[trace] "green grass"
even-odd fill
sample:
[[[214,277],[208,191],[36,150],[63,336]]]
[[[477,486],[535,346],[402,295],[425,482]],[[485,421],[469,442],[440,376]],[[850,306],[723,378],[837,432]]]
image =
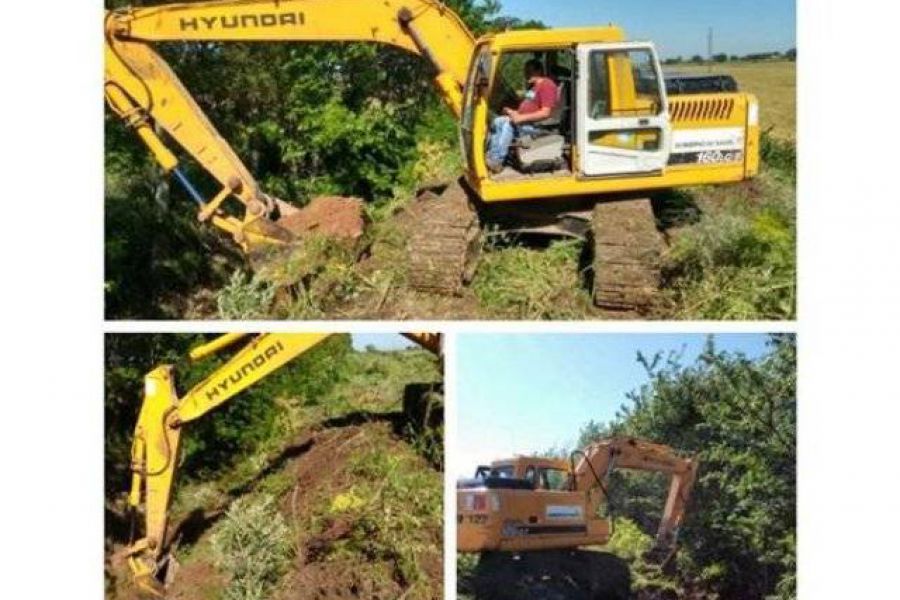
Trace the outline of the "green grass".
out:
[[[356,500],[344,505],[341,515],[353,518],[352,533],[333,550],[337,555],[365,556],[393,563],[396,567],[395,577],[412,590],[413,596],[426,590],[419,588],[429,583],[419,564],[419,555],[433,549],[434,540],[425,534],[429,526],[442,520],[443,482],[421,469],[419,458],[410,452],[398,451],[381,441],[367,452],[353,459],[348,466],[354,482],[351,495]],[[329,507],[331,513],[337,512],[333,501]]]
[[[666,273],[668,281],[664,292],[667,316],[685,319],[724,319],[728,320],[791,319],[796,316],[796,196],[793,172],[770,167],[751,185],[738,188],[697,189],[690,192],[706,208],[704,216],[697,224],[678,234],[667,258]]]
[[[579,260],[582,244],[576,241],[556,241],[545,249],[536,249],[514,244],[502,247],[489,248],[484,255],[472,285],[481,307],[486,313],[496,317],[518,319],[579,319],[590,309],[590,298],[582,283]]]

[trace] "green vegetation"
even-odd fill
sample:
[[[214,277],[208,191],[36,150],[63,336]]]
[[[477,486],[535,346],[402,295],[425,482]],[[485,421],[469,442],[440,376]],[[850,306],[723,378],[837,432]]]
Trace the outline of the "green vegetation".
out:
[[[590,298],[586,291],[582,290],[579,260],[582,250],[582,243],[574,241],[553,242],[548,248],[530,248],[514,243],[503,246],[498,245],[486,250],[473,284],[473,288],[482,308],[488,313],[501,318],[528,319],[577,319],[590,309]]]
[[[614,520],[613,534],[604,550],[615,554],[629,563],[631,573],[632,591],[646,590],[679,592],[679,586],[675,580],[663,573],[659,565],[649,563],[644,558],[652,548],[654,543],[653,537],[640,529],[637,523],[627,518],[619,517]]]
[[[617,472],[610,485],[611,501],[617,518],[617,533],[610,548],[631,562],[636,588],[676,587],[683,590],[704,590],[725,598],[760,599],[767,598],[790,599],[796,597],[796,341],[791,335],[772,335],[769,354],[757,360],[717,350],[711,342],[695,364],[684,365],[677,354],[638,357],[647,370],[649,382],[631,394],[613,423],[589,423],[582,429],[579,444],[607,435],[627,435],[653,440],[699,456],[699,475],[681,533],[676,575],[665,577],[641,558],[647,540],[642,536],[651,532],[661,515],[666,483],[663,477],[637,473]]]
[[[176,596],[243,600],[281,597],[294,586],[328,580],[337,592],[358,585],[371,587],[372,597],[440,598],[442,510],[442,476],[434,454],[443,452],[442,425],[413,427],[403,411],[404,392],[413,385],[439,384],[442,378],[434,356],[423,350],[354,352],[348,335],[332,337],[201,420],[191,424],[184,437],[171,523],[188,527],[175,551],[181,564],[173,592]],[[113,558],[129,537],[123,502],[129,483],[129,449],[142,391],[142,374],[161,361],[176,364],[176,387],[182,393],[222,362],[214,357],[192,365],[185,360],[186,351],[208,336],[175,334],[107,336],[105,473],[106,501],[107,592],[109,598],[130,598],[127,571]]]
[[[696,190],[698,202],[716,203],[704,218],[675,238],[667,258],[666,273],[668,280],[666,292],[672,316],[681,318],[730,319],[742,320],[794,318],[796,303],[796,239],[795,186],[791,176],[768,173],[761,175],[752,188],[746,188],[733,195],[718,191]]]
[[[334,553],[376,557],[396,564],[398,579],[406,585],[419,587],[427,583],[417,557],[434,541],[420,535],[428,524],[442,521],[442,503],[443,487],[441,481],[416,468],[417,457],[409,452],[397,453],[392,449],[381,444],[351,460],[348,469],[354,481],[350,492],[336,497],[330,508],[331,513],[353,518],[352,529],[346,540],[335,547]]]
[[[286,571],[293,553],[290,530],[283,516],[278,510],[271,496],[262,495],[258,498],[238,499],[229,509],[223,521],[211,539],[216,566],[221,570],[229,574],[229,583],[223,594],[224,600],[263,600]]]

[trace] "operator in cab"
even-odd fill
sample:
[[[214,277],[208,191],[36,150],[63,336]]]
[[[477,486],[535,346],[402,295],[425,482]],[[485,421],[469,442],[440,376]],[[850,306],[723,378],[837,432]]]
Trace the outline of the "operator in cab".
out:
[[[517,109],[504,107],[502,116],[495,118],[492,124],[486,160],[488,169],[493,173],[498,173],[502,170],[514,138],[521,135],[530,135],[536,133],[538,129],[532,124],[549,118],[559,98],[559,89],[552,79],[546,76],[543,65],[538,59],[532,59],[525,63],[525,78],[527,82],[527,91]]]

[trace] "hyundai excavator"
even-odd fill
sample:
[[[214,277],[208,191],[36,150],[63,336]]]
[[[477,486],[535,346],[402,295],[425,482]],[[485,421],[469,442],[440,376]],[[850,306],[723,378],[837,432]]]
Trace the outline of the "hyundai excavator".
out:
[[[678,533],[697,473],[698,459],[683,457],[667,446],[632,438],[615,437],[600,440],[572,453],[568,459],[524,457],[495,461],[491,465],[479,467],[473,479],[463,480],[457,483],[457,543],[459,552],[514,552],[567,549],[606,544],[613,533],[608,496],[611,474],[615,469],[638,470],[669,475],[671,479],[662,517],[651,553],[665,562],[675,551]]]
[[[163,597],[167,584],[173,580],[175,570],[168,537],[169,511],[179,459],[180,441],[187,425],[201,418],[328,338],[333,334],[268,333],[255,336],[214,372],[181,396],[176,391],[173,365],[160,365],[144,376],[144,396],[135,428],[131,452],[131,484],[128,501],[132,524],[132,538],[124,553],[138,590],[149,596]],[[190,359],[197,361],[222,351],[247,338],[250,334],[234,333],[221,336],[190,351]],[[402,333],[409,339],[442,359],[442,335],[434,333]],[[142,518],[143,522],[142,535],[138,523]]]
[[[689,90],[666,81],[653,43],[628,40],[619,26],[510,31],[475,38],[457,14],[439,0],[221,0],[112,10],[105,17],[105,96],[111,110],[143,140],[166,174],[171,174],[198,206],[198,219],[225,231],[247,253],[291,245],[311,233],[349,237],[359,236],[358,229],[334,224],[358,221],[359,201],[315,198],[304,210],[265,193],[153,46],[161,42],[371,42],[392,46],[420,56],[433,66],[437,91],[457,119],[465,171],[457,181],[420,194],[408,250],[409,283],[413,289],[442,294],[459,294],[474,274],[484,225],[500,231],[574,237],[590,241],[593,252],[593,299],[597,306],[614,310],[643,310],[651,306],[659,281],[662,244],[648,193],[679,186],[738,182],[755,176],[759,163],[759,105],[754,95],[736,91],[691,90],[669,95],[666,88]],[[495,173],[487,169],[485,151],[492,119],[516,102],[521,89],[521,64],[536,59],[557,85],[559,98],[547,120],[536,123],[537,133],[517,139],[503,170]],[[180,166],[169,142],[177,144],[218,182],[219,192],[206,199]]]

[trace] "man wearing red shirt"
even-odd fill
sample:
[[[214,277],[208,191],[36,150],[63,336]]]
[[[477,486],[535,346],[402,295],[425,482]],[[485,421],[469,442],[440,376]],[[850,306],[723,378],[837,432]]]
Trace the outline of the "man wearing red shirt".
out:
[[[501,172],[511,144],[516,135],[529,135],[538,132],[533,123],[549,118],[558,100],[559,92],[556,84],[549,78],[545,76],[542,62],[533,58],[525,64],[525,77],[529,86],[524,98],[516,111],[508,107],[503,109],[504,116],[496,117],[492,124],[486,160],[489,170],[494,173]]]

